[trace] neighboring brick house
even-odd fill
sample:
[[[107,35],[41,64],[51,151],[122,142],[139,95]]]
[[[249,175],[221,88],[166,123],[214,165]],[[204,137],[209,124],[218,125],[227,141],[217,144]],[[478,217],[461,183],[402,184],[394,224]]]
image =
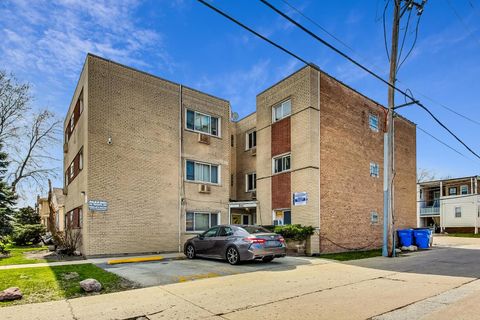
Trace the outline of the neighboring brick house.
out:
[[[480,176],[473,176],[471,177],[451,178],[447,179],[421,182],[417,184],[417,214],[419,227],[429,227],[433,229],[437,232],[470,232],[477,233],[480,226]]]
[[[309,243],[309,253],[336,251],[359,247],[372,248],[381,245],[383,206],[382,187],[384,108],[329,76],[308,65],[258,95],[256,112],[239,121],[231,121],[230,102],[89,54],[86,61],[65,120],[65,210],[76,226],[82,229],[82,252],[87,256],[181,250],[185,239],[216,224],[225,223],[252,223],[264,225],[295,223],[313,226],[319,230]],[[415,125],[405,119],[396,117],[396,227],[413,227],[416,223],[415,186],[416,158]],[[309,197],[305,205],[292,205],[293,193],[302,192]],[[102,201],[106,210],[90,210],[89,203],[94,200]]]

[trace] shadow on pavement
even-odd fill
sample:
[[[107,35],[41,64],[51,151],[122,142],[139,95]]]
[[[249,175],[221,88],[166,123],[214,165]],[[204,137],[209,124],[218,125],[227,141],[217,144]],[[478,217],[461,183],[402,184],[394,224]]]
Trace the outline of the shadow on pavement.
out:
[[[433,247],[432,249],[414,252],[395,258],[389,258],[381,257],[344,262],[346,264],[376,269],[401,272],[461,277],[480,278],[480,249],[476,248],[442,247]]]

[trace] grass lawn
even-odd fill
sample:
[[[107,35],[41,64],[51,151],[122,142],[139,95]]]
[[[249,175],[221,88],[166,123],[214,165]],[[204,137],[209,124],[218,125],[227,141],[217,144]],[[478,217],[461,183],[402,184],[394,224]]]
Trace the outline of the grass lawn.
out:
[[[15,247],[9,248],[10,252],[9,256],[4,257],[0,255],[0,266],[8,265],[23,264],[27,264],[47,262],[45,259],[30,259],[25,257],[24,253],[27,252],[46,250],[48,248],[44,246],[42,247]]]
[[[91,295],[84,292],[79,285],[79,281],[89,278],[93,278],[99,281],[103,287],[101,293],[108,293],[130,289],[134,287],[132,283],[112,273],[107,272],[102,269],[91,264],[80,264],[78,265],[73,265],[50,267],[40,267],[0,270],[0,291],[9,287],[19,287],[23,295],[23,299],[9,302],[0,302],[0,307],[21,304],[43,302],[68,298],[73,298],[82,296]],[[70,272],[76,272],[80,275],[77,278],[69,280],[64,279],[64,274]]]
[[[480,234],[468,233],[449,233],[448,236],[457,237],[461,237],[476,238],[480,238]]]
[[[380,249],[373,249],[375,250],[361,251],[355,251],[338,253],[322,254],[319,256],[320,258],[331,259],[340,261],[344,261],[362,259],[380,256],[382,255],[382,250]]]

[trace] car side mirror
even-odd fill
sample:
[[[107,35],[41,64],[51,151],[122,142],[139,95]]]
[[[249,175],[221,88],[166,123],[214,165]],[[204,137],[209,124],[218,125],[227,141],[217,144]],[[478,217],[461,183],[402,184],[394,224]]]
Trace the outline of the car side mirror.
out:
[[[200,235],[197,235],[197,239],[198,237],[200,240],[204,240],[202,239],[204,238],[202,234],[198,234]]]

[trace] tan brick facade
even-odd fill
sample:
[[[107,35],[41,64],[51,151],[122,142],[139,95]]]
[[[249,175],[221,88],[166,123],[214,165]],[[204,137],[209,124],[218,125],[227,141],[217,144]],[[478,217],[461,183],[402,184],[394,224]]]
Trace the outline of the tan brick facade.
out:
[[[313,241],[312,252],[342,251],[346,248],[378,247],[381,241],[383,200],[382,195],[383,181],[381,169],[379,178],[370,177],[370,163],[374,162],[383,167],[383,126],[384,108],[325,74],[311,67],[303,68],[258,95],[256,112],[237,122],[230,122],[230,104],[226,101],[89,54],[64,123],[66,131],[75,106],[82,92],[83,109],[68,142],[64,161],[65,171],[79,151],[83,150],[83,168],[66,188],[65,212],[81,206],[84,213],[82,229],[83,237],[82,251],[88,256],[127,253],[171,251],[181,250],[183,242],[193,234],[186,231],[186,215],[193,212],[218,214],[218,223],[230,223],[232,213],[238,218],[243,212],[254,215],[253,222],[263,225],[272,225],[276,208],[291,210],[291,223],[314,226],[318,231]],[[402,118],[396,118],[396,226],[414,226],[416,222],[415,183],[415,126]],[[208,135],[206,143],[199,142],[199,133],[186,128],[187,109],[219,119],[219,137]],[[202,183],[187,181],[186,160],[218,167],[218,183],[208,184],[208,192],[199,192]],[[272,156],[291,153],[290,167],[286,173],[273,173]],[[291,114],[278,121],[272,120],[272,108],[290,100]],[[103,200],[108,202],[108,209],[105,213],[88,211],[87,200]],[[307,205],[292,206],[292,195],[296,192],[308,193]],[[369,127],[369,114],[376,114],[380,120],[380,131],[372,131]],[[247,191],[246,175],[256,173],[256,192]],[[256,148],[247,148],[248,133],[256,131]],[[238,201],[250,203],[249,210],[234,206]],[[371,212],[378,213],[378,222],[371,223]]]

